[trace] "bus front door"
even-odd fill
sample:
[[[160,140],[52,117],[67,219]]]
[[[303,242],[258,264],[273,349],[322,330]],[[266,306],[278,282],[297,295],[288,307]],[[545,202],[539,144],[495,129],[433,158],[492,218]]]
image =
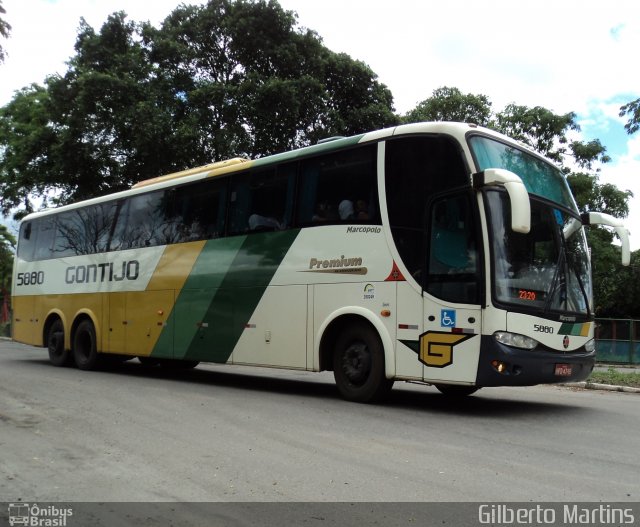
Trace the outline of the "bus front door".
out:
[[[474,207],[474,194],[464,191],[436,198],[428,206],[426,218],[426,235],[427,254],[423,296],[424,302],[424,331],[420,338],[420,358],[424,366],[424,379],[468,383],[475,382],[480,348],[482,283],[479,222]]]

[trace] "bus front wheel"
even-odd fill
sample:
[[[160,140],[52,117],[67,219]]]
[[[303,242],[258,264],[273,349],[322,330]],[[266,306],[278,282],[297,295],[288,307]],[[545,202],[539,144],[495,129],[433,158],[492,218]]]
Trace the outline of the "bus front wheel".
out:
[[[384,350],[379,337],[373,329],[364,323],[358,323],[346,327],[337,338],[333,360],[334,378],[339,391],[345,399],[356,402],[373,402],[382,400],[388,393],[394,382],[386,378],[385,373]]]
[[[66,366],[70,364],[72,357],[70,351],[65,349],[64,342],[64,328],[61,320],[58,319],[53,322],[47,333],[47,346],[49,355],[49,359],[52,364],[56,366]]]
[[[82,370],[93,370],[99,367],[100,360],[100,356],[97,350],[96,335],[93,323],[89,320],[83,320],[78,326],[74,334],[73,341],[73,357],[78,368]]]

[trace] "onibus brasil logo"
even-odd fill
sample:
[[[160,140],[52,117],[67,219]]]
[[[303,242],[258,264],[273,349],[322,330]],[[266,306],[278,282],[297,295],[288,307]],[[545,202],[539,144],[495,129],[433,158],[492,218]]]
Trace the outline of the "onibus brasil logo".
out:
[[[11,527],[19,525],[37,527],[63,527],[67,526],[67,518],[73,515],[72,508],[64,508],[53,505],[41,506],[37,504],[19,503],[9,503],[8,508],[9,524]]]

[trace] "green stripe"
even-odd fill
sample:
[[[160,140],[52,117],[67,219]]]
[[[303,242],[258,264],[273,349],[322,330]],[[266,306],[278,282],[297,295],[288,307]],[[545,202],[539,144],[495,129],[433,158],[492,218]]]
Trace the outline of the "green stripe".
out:
[[[176,304],[168,322],[168,328],[173,322],[175,329],[173,357],[218,362],[227,361],[277,269],[296,238],[300,230],[289,230],[284,232],[265,233],[211,240],[206,243],[191,273],[177,299]],[[168,332],[166,339],[160,339],[151,355],[161,357],[170,356],[170,337]]]
[[[578,336],[580,335],[582,330],[583,324],[568,323],[564,322],[561,326],[558,333],[567,335]]]
[[[400,342],[409,348],[413,351],[419,354],[420,352],[420,342],[415,340],[405,340],[399,339]]]
[[[179,294],[173,309],[167,321],[167,328],[174,328],[174,335],[169,331],[164,331],[160,336],[151,356],[160,357],[177,358],[184,357],[195,335],[201,330],[199,324],[203,322],[213,295],[221,285],[244,241],[246,236],[233,237],[211,240],[205,244]]]

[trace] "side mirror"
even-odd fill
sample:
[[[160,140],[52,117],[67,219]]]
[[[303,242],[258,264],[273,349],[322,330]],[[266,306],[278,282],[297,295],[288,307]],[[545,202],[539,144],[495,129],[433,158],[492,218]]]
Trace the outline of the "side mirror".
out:
[[[589,212],[581,215],[583,225],[601,225],[613,227],[621,242],[621,258],[623,266],[628,266],[630,263],[630,252],[629,233],[621,220],[608,214],[597,212]]]
[[[505,188],[508,194],[511,204],[511,229],[515,232],[526,234],[530,232],[531,226],[531,216],[529,195],[521,178],[514,173],[504,169],[487,169],[481,172],[473,174],[472,179],[474,188],[481,188],[485,186],[501,186]]]

